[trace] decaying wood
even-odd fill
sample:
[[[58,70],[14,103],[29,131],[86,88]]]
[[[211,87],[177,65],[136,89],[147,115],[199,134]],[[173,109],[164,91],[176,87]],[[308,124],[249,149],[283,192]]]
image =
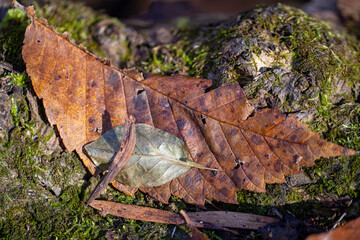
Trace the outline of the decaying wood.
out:
[[[135,146],[136,139],[135,128],[135,120],[131,115],[129,120],[125,123],[125,130],[123,138],[121,142],[119,151],[116,154],[108,169],[103,176],[94,189],[92,193],[86,203],[86,206],[90,204],[103,190],[115,177],[126,163],[128,160]]]
[[[195,227],[195,224],[189,217],[186,213],[185,211],[181,210],[180,213],[184,218],[187,224],[190,228],[192,232],[191,239],[194,240],[207,240],[210,239],[199,230]]]
[[[251,229],[255,230],[259,228],[263,227],[268,224],[277,223],[281,220],[276,218],[258,215],[244,213],[225,211],[205,211],[203,212],[188,212],[187,214],[192,221],[197,222],[205,221],[212,224],[230,228]]]
[[[255,230],[268,224],[280,222],[280,219],[258,215],[230,212],[209,211],[207,212],[190,212],[186,213],[191,221],[188,220],[192,225],[198,228],[203,228],[230,231],[224,227]],[[174,213],[167,211],[146,207],[118,203],[107,201],[95,200],[88,205],[100,211],[103,216],[109,214],[129,219],[164,223],[169,224],[180,225],[187,224],[187,223],[181,214]],[[229,222],[233,221],[233,223]]]
[[[184,210],[180,210],[180,214],[182,215],[185,220],[186,224],[191,228],[193,232],[196,236],[200,234],[199,233],[196,226],[199,226],[205,224],[207,225],[202,227],[204,228],[207,228],[219,230],[230,232],[236,235],[238,234],[237,232],[226,228],[220,225],[213,224],[209,222],[205,221],[193,221],[189,216]]]

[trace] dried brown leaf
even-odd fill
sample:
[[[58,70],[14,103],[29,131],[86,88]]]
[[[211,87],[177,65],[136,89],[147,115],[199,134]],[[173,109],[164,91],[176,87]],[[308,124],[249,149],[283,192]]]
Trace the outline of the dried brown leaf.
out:
[[[96,140],[103,133],[115,126],[122,125],[129,115],[133,115],[138,123],[145,123],[168,132],[184,140],[194,161],[210,168],[222,169],[222,172],[193,169],[168,183],[158,187],[140,189],[161,202],[167,203],[171,193],[189,203],[203,205],[206,197],[229,203],[236,203],[236,190],[243,189],[264,193],[266,183],[282,183],[286,174],[298,173],[303,166],[312,166],[315,158],[355,154],[356,152],[321,139],[319,135],[307,129],[307,125],[300,122],[293,116],[282,114],[279,109],[264,109],[257,111],[249,104],[241,87],[237,84],[225,84],[214,90],[207,92],[212,83],[208,80],[176,75],[172,76],[151,75],[145,79],[135,69],[119,70],[103,63],[91,54],[71,43],[68,38],[53,31],[44,20],[35,18],[33,10],[27,10],[32,22],[27,28],[24,41],[23,56],[34,90],[43,101],[49,122],[57,127],[65,147],[70,151],[76,150],[91,172],[95,172],[95,166],[83,151],[84,144]],[[129,194],[133,194],[137,189],[114,182],[114,186]]]

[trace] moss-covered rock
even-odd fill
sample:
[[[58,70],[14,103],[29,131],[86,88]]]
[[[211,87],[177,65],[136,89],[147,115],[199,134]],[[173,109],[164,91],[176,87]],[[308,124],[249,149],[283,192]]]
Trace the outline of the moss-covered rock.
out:
[[[360,61],[359,45],[355,38],[345,34],[341,35],[325,23],[310,17],[298,9],[278,4],[264,8],[260,8],[241,14],[235,18],[218,24],[201,27],[190,31],[178,33],[180,39],[177,43],[164,45],[153,48],[151,57],[142,61],[137,67],[147,71],[163,73],[186,73],[194,76],[211,79],[218,85],[224,82],[238,82],[244,89],[249,99],[258,107],[274,106],[279,107],[285,112],[295,112],[303,121],[311,121],[318,112],[326,117],[329,108],[335,104],[359,101],[360,71]]]
[[[132,28],[122,26],[117,28],[113,24],[102,24],[100,28],[109,30],[110,38],[106,35],[98,38],[103,51],[109,53],[113,63],[120,67],[135,67],[144,72],[152,72],[166,74],[180,73],[203,78],[213,79],[216,86],[224,82],[238,82],[244,89],[247,96],[256,107],[280,107],[284,113],[294,113],[303,121],[310,122],[315,118],[319,121],[326,121],[329,117],[329,110],[335,111],[333,105],[359,102],[360,74],[360,53],[359,43],[356,38],[345,33],[340,34],[329,25],[313,18],[298,9],[279,4],[268,7],[260,8],[241,14],[234,18],[215,24],[177,29],[173,26],[166,26],[172,34],[164,43],[155,42],[150,36],[151,29],[147,31],[142,30],[137,32]]]

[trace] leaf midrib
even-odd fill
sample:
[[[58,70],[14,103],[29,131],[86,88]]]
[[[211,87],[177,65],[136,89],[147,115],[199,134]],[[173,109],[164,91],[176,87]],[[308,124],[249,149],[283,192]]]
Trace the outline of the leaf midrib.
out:
[[[176,99],[164,94],[161,92],[142,82],[146,79],[141,80],[143,81],[138,81],[129,76],[125,73],[122,71],[111,65],[109,67],[114,70],[119,72],[124,75],[125,75],[130,79],[137,82],[158,93],[171,99],[181,105],[186,107],[186,108],[191,110],[194,112],[199,113],[208,117],[216,120],[222,123],[228,124],[239,128],[243,130],[248,131],[265,136],[271,138],[276,139],[290,143],[293,143],[303,145],[308,145],[304,142],[296,142],[288,140],[276,138],[272,136],[268,136],[258,132],[251,130],[245,128],[240,125],[237,125],[230,122],[225,122],[215,117],[210,116],[207,114],[203,112],[196,110],[181,102]],[[76,47],[82,51],[86,54],[103,64],[95,55],[87,51],[70,41],[65,41],[75,47]],[[31,16],[31,18],[38,22],[38,24],[42,25],[43,26],[47,29],[51,31],[51,30],[48,25],[44,24],[35,17]],[[58,38],[64,39],[60,34],[54,31],[56,34]],[[287,117],[286,115],[284,121],[285,121]],[[207,93],[202,93],[205,94]],[[279,124],[275,125],[276,126]]]
[[[311,136],[304,141],[302,142],[298,142],[282,139],[271,136],[265,135],[266,133],[265,134],[261,133],[251,130],[244,128],[243,126],[234,124],[230,122],[226,122],[219,119],[215,117],[213,117],[204,112],[199,111],[183,103],[178,100],[159,91],[142,82],[143,81],[138,81],[134,79],[129,77],[131,79],[135,81],[140,83],[146,87],[162,95],[167,97],[181,105],[188,109],[189,109],[194,112],[204,115],[221,123],[227,124],[232,126],[237,127],[245,131],[249,131],[260,135],[290,143],[294,144],[298,144],[306,146],[307,145],[306,142]],[[275,125],[273,128],[277,126],[283,122],[289,117],[285,115],[285,119],[281,122]],[[117,69],[115,68],[113,67],[113,69]],[[125,73],[122,74],[126,75]],[[202,93],[205,94],[207,93]]]

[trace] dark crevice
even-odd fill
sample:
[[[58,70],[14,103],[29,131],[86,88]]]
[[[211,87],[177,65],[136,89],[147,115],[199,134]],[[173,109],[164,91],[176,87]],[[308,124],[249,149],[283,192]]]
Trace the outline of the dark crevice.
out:
[[[200,115],[200,118],[203,124],[205,125],[206,123],[206,118],[202,115]]]
[[[144,89],[146,88],[141,88],[143,89],[138,89],[136,93],[138,95],[139,95],[146,90]]]

